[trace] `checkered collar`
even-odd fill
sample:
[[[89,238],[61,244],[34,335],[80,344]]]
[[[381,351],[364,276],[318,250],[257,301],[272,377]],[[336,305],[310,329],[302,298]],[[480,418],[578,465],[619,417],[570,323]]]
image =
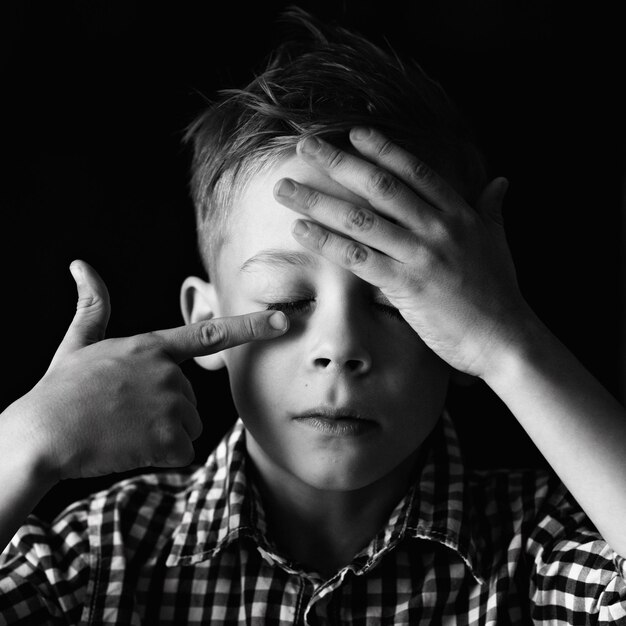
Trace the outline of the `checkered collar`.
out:
[[[475,511],[471,502],[456,432],[449,416],[445,412],[423,445],[423,453],[417,467],[413,484],[392,512],[385,526],[364,549],[357,554],[348,568],[360,575],[375,566],[381,558],[405,538],[424,539],[437,542],[457,552],[470,569],[476,580],[482,584],[480,557],[482,549],[476,527]],[[240,418],[202,466],[192,476],[182,517],[174,531],[172,548],[166,562],[168,566],[191,565],[213,558],[234,542],[248,538],[255,542],[260,553],[267,559],[288,570],[302,571],[278,554],[266,535],[263,509],[258,492],[246,471],[247,455],[245,443],[245,429]]]

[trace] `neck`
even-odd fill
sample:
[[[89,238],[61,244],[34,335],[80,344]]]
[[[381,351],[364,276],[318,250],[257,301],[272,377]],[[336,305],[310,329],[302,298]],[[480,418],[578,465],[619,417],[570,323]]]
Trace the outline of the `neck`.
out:
[[[268,532],[274,542],[287,557],[328,577],[349,563],[358,552],[367,545],[386,522],[394,508],[408,489],[411,474],[416,461],[417,452],[411,455],[390,472],[375,482],[355,490],[343,491],[324,490],[313,487],[275,464],[266,456],[252,437],[247,432],[247,446],[255,479],[262,497]]]

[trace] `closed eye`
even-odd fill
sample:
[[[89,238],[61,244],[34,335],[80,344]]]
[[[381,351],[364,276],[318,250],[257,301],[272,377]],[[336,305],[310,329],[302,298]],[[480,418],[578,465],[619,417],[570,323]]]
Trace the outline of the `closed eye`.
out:
[[[314,299],[301,299],[299,300],[276,302],[270,303],[266,305],[266,310],[278,310],[288,314],[294,314],[303,313],[307,311],[311,308],[315,301]],[[379,312],[393,319],[405,321],[398,309],[390,305],[373,301],[372,306]]]
[[[277,302],[266,304],[266,310],[278,310],[283,312],[286,314],[294,314],[304,312],[310,308],[314,301],[311,299],[302,299],[300,300]]]

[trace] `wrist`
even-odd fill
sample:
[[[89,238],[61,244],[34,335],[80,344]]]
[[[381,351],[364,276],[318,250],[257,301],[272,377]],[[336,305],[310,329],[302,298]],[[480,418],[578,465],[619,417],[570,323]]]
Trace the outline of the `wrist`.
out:
[[[545,325],[529,307],[524,314],[520,316],[513,328],[491,353],[480,378],[494,391],[506,384],[515,383],[524,367],[541,359],[541,355],[556,339]]]
[[[42,494],[46,492],[59,482],[60,476],[51,461],[51,455],[46,453],[46,446],[33,418],[34,411],[29,407],[28,394],[7,407],[0,417],[0,450],[1,464],[6,468],[10,468],[14,471],[13,475],[22,477],[22,482],[32,483]]]

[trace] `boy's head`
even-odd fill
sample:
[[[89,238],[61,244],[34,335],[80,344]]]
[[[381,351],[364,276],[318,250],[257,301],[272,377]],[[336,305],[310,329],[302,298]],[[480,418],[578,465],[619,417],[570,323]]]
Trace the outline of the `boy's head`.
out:
[[[200,254],[210,276],[224,241],[229,235],[229,219],[236,206],[237,196],[255,173],[267,169],[295,151],[296,144],[303,136],[318,135],[339,146],[349,149],[348,132],[353,126],[362,125],[376,127],[390,139],[417,156],[452,183],[472,205],[487,182],[483,160],[461,118],[441,87],[431,79],[412,61],[404,62],[392,53],[384,51],[360,36],[340,28],[320,24],[300,9],[295,8],[285,12],[284,19],[294,27],[293,39],[286,41],[272,54],[265,69],[245,88],[220,91],[222,98],[200,115],[187,131],[186,139],[193,147],[191,190],[195,207]]]
[[[371,484],[411,459],[439,417],[446,394],[449,369],[387,305],[380,292],[351,273],[301,248],[290,233],[297,215],[274,200],[273,186],[281,177],[289,177],[356,204],[365,202],[299,159],[294,148],[303,135],[317,134],[349,150],[348,131],[355,125],[373,126],[429,164],[472,202],[486,184],[483,162],[443,91],[416,66],[405,64],[363,39],[338,28],[323,27],[295,9],[290,19],[309,30],[310,37],[285,44],[275,52],[266,70],[245,89],[228,91],[191,126],[186,137],[194,146],[192,189],[196,210],[200,251],[212,282],[193,277],[186,280],[180,297],[187,322],[272,308],[284,310],[290,318],[291,328],[281,339],[253,343],[196,360],[207,369],[227,366],[234,402],[249,432],[248,448],[257,464],[323,489],[348,490]]]

